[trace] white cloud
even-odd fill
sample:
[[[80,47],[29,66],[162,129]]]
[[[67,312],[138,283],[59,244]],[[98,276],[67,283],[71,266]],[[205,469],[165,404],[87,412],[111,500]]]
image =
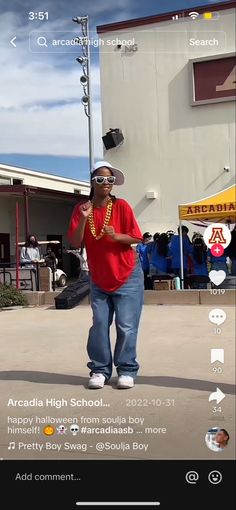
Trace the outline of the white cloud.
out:
[[[55,68],[46,61],[39,63],[31,63],[12,65],[10,62],[4,66],[4,73],[2,73],[0,87],[1,91],[0,98],[0,108],[10,108],[15,110],[32,105],[36,106],[45,103],[55,102],[55,103],[63,101],[68,102],[80,100],[83,90],[80,84],[81,71],[79,65],[73,64],[74,68],[65,69],[61,68]],[[100,73],[98,67],[92,67],[91,80],[94,98],[98,96],[100,92]]]
[[[4,127],[0,142],[0,152],[5,153],[61,155],[66,156],[88,156],[88,123],[82,106],[73,104],[51,109],[31,110],[3,111],[1,115],[1,122]],[[96,102],[93,106],[95,153],[96,157],[102,156],[100,114],[100,104]]]
[[[0,85],[0,102],[2,133],[0,141],[0,153],[17,153],[80,156],[88,156],[88,140],[87,121],[81,101],[83,91],[79,81],[81,73],[80,66],[74,62],[75,55],[68,54],[68,61],[66,55],[58,55],[46,54],[38,56],[29,52],[28,47],[28,28],[22,27],[15,32],[17,21],[16,16],[11,13],[7,13],[1,17],[0,26],[0,31],[5,41],[5,47],[0,56],[0,68],[2,69]],[[98,66],[93,66],[91,73],[92,93],[94,98],[93,105],[93,116],[95,147],[95,156],[100,157],[102,153],[100,100],[99,102],[100,86],[100,75]],[[9,43],[13,33],[17,33],[17,47],[13,48]],[[56,29],[54,21],[48,28]]]
[[[22,13],[32,9],[31,4],[28,0],[12,0],[11,5],[12,12],[2,12],[0,19],[0,31],[3,47],[0,56],[1,79],[0,84],[0,104],[2,132],[0,140],[0,152],[4,153],[37,154],[72,156],[88,156],[88,124],[81,101],[83,91],[79,81],[81,69],[75,62],[76,53],[60,54],[45,53],[40,55],[29,52],[29,30],[40,30],[41,25],[37,21],[31,24],[26,21],[22,24]],[[99,19],[99,24],[131,18],[128,8],[133,4],[133,0],[116,0],[115,4],[107,0],[91,1],[85,0],[80,0],[78,7],[75,1],[75,8],[74,16],[88,12],[90,23],[90,28],[95,30],[95,24]],[[50,1],[40,3],[37,10],[35,5],[34,11],[49,10],[49,19],[45,26],[47,31],[66,31],[71,30],[77,32],[79,27],[71,21],[71,12],[74,11],[73,2],[67,7],[64,0]],[[91,75],[93,106],[93,116],[95,157],[102,157],[102,139],[100,93],[100,75],[98,65],[93,65]],[[17,36],[15,48],[9,43],[13,35]]]

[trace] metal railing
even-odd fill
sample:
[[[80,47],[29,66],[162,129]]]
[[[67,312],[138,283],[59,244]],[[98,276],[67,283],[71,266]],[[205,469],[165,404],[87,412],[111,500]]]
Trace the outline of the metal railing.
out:
[[[40,263],[28,262],[23,263],[21,262],[19,270],[19,289],[22,290],[26,289],[33,291],[33,290],[40,291],[40,280],[39,273]],[[16,263],[6,263],[0,262],[0,283],[7,285],[17,286],[16,269]],[[56,288],[55,274],[56,266],[52,269],[50,268],[52,272],[52,288],[54,292]],[[21,276],[21,273],[22,269],[25,275]],[[27,269],[28,275],[27,277],[25,273]],[[28,267],[33,266],[35,267]]]

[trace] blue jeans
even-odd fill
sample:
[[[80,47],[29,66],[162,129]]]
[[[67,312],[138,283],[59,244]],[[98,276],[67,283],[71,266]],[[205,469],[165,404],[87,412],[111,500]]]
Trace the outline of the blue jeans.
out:
[[[225,271],[226,275],[228,275],[228,268],[226,263],[221,261],[214,261],[211,266],[211,270],[217,270],[215,271],[221,270]]]
[[[87,366],[92,371],[89,373],[102,373],[108,380],[112,374],[112,356],[110,340],[110,328],[115,313],[115,321],[117,337],[114,354],[114,364],[117,370],[118,376],[123,375],[127,375],[135,377],[139,368],[139,365],[136,359],[136,348],[138,329],[143,302],[143,294],[144,288],[143,273],[139,260],[127,281],[114,292],[106,292],[91,282],[91,304],[93,312],[93,324],[89,332],[87,349],[90,360]]]
[[[197,282],[193,283],[193,289],[207,289],[207,283],[195,283]]]
[[[150,267],[149,274],[154,275],[158,275],[158,274],[162,275],[166,275],[168,274],[167,271],[162,271],[159,269],[154,265],[150,263]]]

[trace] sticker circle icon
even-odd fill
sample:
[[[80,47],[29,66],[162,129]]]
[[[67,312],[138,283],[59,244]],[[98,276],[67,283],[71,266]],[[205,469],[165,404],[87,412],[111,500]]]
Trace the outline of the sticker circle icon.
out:
[[[222,479],[222,475],[219,471],[215,470],[209,473],[208,478],[209,482],[214,485],[221,483]]]

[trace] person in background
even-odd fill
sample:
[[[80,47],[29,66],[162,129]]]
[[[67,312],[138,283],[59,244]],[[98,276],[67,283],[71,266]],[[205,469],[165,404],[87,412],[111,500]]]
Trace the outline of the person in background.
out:
[[[226,249],[225,252],[226,256],[228,256],[231,262],[231,274],[232,276],[236,276],[236,225],[231,233],[231,241],[229,245]]]
[[[174,234],[175,236],[175,232],[172,230],[168,230],[166,233],[168,237],[169,243],[170,243],[173,236]]]
[[[222,270],[228,275],[227,256],[226,251],[219,257],[217,257],[212,254],[210,249],[208,249],[207,256],[208,263],[210,267],[210,270],[215,270],[217,271]]]
[[[194,275],[194,265],[193,260],[189,252],[187,263],[187,274],[190,275]],[[197,237],[201,237],[203,236],[199,233],[201,232],[194,232],[194,233],[192,237],[191,243],[193,246],[194,239]],[[189,283],[189,280],[188,281]]]
[[[156,242],[158,238],[160,235],[159,231],[158,233],[157,231],[153,236],[153,242]]]
[[[160,274],[167,274],[168,261],[168,257],[170,257],[169,240],[168,236],[165,232],[158,235],[156,240],[153,244],[151,252],[149,253],[150,273],[151,275]]]
[[[74,255],[79,261],[79,269],[80,267],[79,276],[79,280],[83,280],[88,278],[89,274],[89,271],[87,259],[87,255],[85,247],[82,247],[78,249],[72,249],[66,250],[66,253],[70,253]]]
[[[46,253],[44,257],[44,259],[46,267],[50,267],[52,271],[55,271],[56,269],[56,256],[52,249],[53,248],[49,245],[48,245]]]
[[[152,235],[148,232],[144,232],[142,242],[137,245],[136,248],[136,252],[137,252],[139,256],[139,260],[140,260],[144,275],[144,286],[145,290],[150,290],[151,288],[150,283],[150,279],[148,278],[149,270],[149,261],[147,253],[148,246],[152,241]]]
[[[173,230],[168,230],[166,233],[168,237],[168,238],[169,252],[170,250],[170,245],[172,237],[176,234],[175,233]],[[167,273],[170,274],[172,273],[172,262],[171,257],[168,257],[167,260]]]
[[[202,236],[199,234],[195,234],[192,239],[191,257],[192,261],[192,276],[201,276],[206,277],[208,276],[207,259],[207,247]],[[193,282],[192,288],[197,289],[207,289],[207,282]]]
[[[170,254],[171,258],[172,272],[177,276],[181,276],[181,267],[180,244],[180,227],[178,227],[178,234],[172,236],[170,244]],[[189,229],[184,225],[182,226],[183,252],[184,286],[184,288],[188,288],[187,272],[188,266],[188,258],[191,253],[191,243],[188,236]]]
[[[45,261],[41,258],[38,241],[36,236],[32,234],[30,234],[26,240],[25,245],[21,249],[20,257],[20,261],[23,266],[27,268],[34,268],[36,263],[41,263]]]
[[[201,238],[199,237],[203,238],[202,234],[199,232],[194,232],[192,237],[192,241],[191,241],[193,245],[194,242],[194,240],[197,236],[197,238]]]
[[[144,288],[143,273],[140,262],[132,246],[142,241],[142,235],[131,207],[125,200],[118,198],[111,194],[113,185],[122,185],[124,181],[124,175],[122,171],[113,167],[109,162],[97,161],[91,171],[91,191],[89,200],[76,206],[72,214],[68,234],[70,244],[75,247],[80,247],[83,243],[86,248],[91,279],[90,284],[91,291],[90,296],[93,315],[93,323],[89,331],[87,349],[90,360],[87,365],[90,370],[89,389],[101,389],[112,375],[113,361],[116,368],[118,377],[117,384],[117,389],[128,389],[134,386],[139,364],[136,359],[136,348],[139,323],[142,309]],[[110,340],[110,328],[115,314],[116,339],[113,358]]]
[[[157,240],[160,234],[161,233],[157,232],[153,235],[153,239],[152,241],[148,243],[147,252],[148,259],[150,259],[150,256],[153,249],[155,245],[155,243]]]

